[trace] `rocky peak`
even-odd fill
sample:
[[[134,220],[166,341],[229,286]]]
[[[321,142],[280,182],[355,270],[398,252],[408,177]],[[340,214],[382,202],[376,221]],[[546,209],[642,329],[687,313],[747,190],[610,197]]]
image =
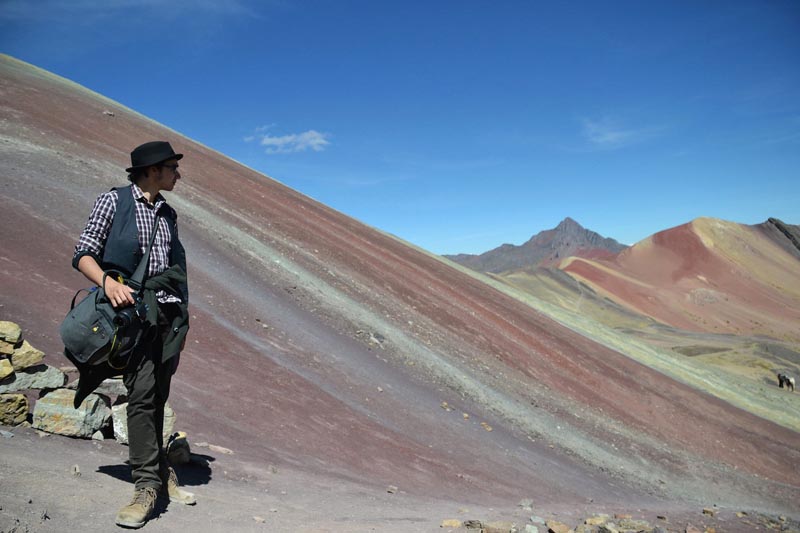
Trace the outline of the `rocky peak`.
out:
[[[559,223],[555,229],[556,231],[567,232],[572,232],[586,230],[579,223],[570,217],[567,217]]]
[[[498,273],[519,268],[532,267],[554,263],[565,257],[573,255],[585,256],[612,255],[628,248],[613,239],[607,238],[585,228],[568,216],[553,229],[542,231],[520,246],[506,244],[479,255],[462,254],[445,257],[477,271]]]

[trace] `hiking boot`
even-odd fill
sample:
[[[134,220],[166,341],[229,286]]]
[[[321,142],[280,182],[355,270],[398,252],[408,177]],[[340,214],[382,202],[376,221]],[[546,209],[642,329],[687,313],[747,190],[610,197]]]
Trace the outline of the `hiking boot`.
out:
[[[172,467],[166,467],[166,474],[162,474],[162,495],[165,491],[169,501],[186,505],[193,505],[197,503],[193,493],[181,489],[178,480],[176,473]]]
[[[155,488],[149,487],[136,490],[133,499],[130,504],[120,509],[116,517],[116,524],[122,527],[131,528],[140,528],[146,523],[154,509],[157,496],[157,492]]]

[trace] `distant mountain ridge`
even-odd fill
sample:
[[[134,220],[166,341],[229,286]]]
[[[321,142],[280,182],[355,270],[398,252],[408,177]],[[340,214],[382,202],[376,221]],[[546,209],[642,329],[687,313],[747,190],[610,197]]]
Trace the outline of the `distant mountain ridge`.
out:
[[[479,255],[469,254],[444,255],[449,259],[474,270],[484,272],[499,273],[521,268],[540,266],[550,266],[569,256],[577,256],[589,258],[597,258],[610,257],[629,247],[611,238],[606,238],[595,232],[587,229],[568,216],[554,228],[540,232],[522,245],[505,244]]]
[[[756,226],[762,231],[768,234],[769,237],[784,248],[788,252],[796,257],[800,258],[800,225],[795,225],[787,224],[778,219],[770,217],[767,221]]]

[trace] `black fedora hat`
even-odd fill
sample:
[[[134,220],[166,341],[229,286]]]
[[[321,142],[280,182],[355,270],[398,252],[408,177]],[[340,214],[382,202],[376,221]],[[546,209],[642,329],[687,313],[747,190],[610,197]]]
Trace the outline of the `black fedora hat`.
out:
[[[135,148],[131,153],[131,167],[127,168],[125,172],[130,172],[134,170],[149,167],[170,159],[180,160],[184,154],[176,154],[170,144],[164,141],[153,141],[141,145]]]

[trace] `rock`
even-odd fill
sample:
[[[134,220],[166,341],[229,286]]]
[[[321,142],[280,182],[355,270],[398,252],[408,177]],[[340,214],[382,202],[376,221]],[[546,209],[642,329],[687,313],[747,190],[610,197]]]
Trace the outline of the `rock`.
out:
[[[0,355],[4,355],[9,356],[14,353],[15,344],[0,340]]]
[[[619,533],[619,531],[616,526],[615,524],[611,523],[606,523],[608,524],[600,525],[598,529],[598,533]]]
[[[632,515],[623,513],[615,513],[614,517],[616,518],[614,519],[631,519],[632,517]]]
[[[0,436],[7,439],[12,438],[14,437],[14,433],[3,430],[0,430]]]
[[[127,402],[111,406],[111,413],[113,429],[115,440],[122,444],[128,444],[127,417]],[[168,442],[170,436],[173,432],[176,416],[169,403],[166,403],[164,411],[163,441]]]
[[[21,330],[20,326],[15,323],[7,321],[0,321],[0,340],[2,340],[12,344],[17,344],[21,337]]]
[[[262,517],[258,516],[253,516],[253,520],[257,522],[258,523],[265,523],[266,521],[266,519]]]
[[[495,521],[493,522],[484,523],[483,528],[483,533],[513,533],[518,531],[515,524],[513,522],[501,521]]]
[[[527,524],[525,527],[525,533],[539,533],[539,529],[536,525]]]
[[[29,404],[27,398],[21,394],[0,394],[0,424],[8,426],[16,426],[21,424],[26,420],[29,410]]]
[[[92,436],[92,440],[98,441],[102,441],[105,440],[105,436],[101,430],[97,430]]]
[[[78,409],[73,408],[75,391],[64,389],[57,389],[40,398],[36,403],[33,413],[33,427],[46,432],[69,436],[85,438],[91,438],[95,432],[108,425],[111,415],[107,400],[100,396],[91,394],[82,402]]]
[[[227,448],[220,446],[212,444],[208,444],[208,450],[227,455],[231,455],[235,453],[231,450]]]
[[[0,359],[0,381],[1,381],[15,372],[11,363],[8,359]]]
[[[481,521],[477,520],[468,520],[463,523],[463,524],[466,529],[475,529],[482,530],[483,528],[483,524]]]
[[[103,394],[112,397],[127,396],[127,390],[121,377],[116,378],[110,378],[103,381],[98,387],[95,392],[99,394]]]
[[[45,365],[38,365],[16,372],[0,381],[0,393],[7,393],[35,389],[56,389],[62,387],[66,382],[67,378],[65,374],[56,368]]]
[[[108,397],[117,399],[121,397],[127,397],[127,390],[121,377],[105,379],[93,392],[104,395]],[[65,387],[73,390],[77,390],[79,382],[79,379],[75,379],[68,383]],[[125,399],[120,403],[124,403]]]
[[[703,508],[702,512],[704,515],[713,516],[711,517],[715,516],[715,512],[713,509],[709,508]]]
[[[533,501],[534,500],[528,499],[523,499],[518,503],[518,507],[521,507],[523,510],[528,511],[532,511]]]
[[[460,528],[462,524],[463,523],[459,520],[455,519],[445,519],[447,520],[443,520],[440,526],[442,528]]]
[[[539,524],[543,525],[545,524],[545,520],[543,518],[534,515],[530,517],[530,521],[535,524]]]
[[[668,533],[668,531],[664,528],[660,526],[657,526],[653,528],[653,533]]]
[[[748,516],[748,513],[743,511],[739,511],[741,512],[736,512],[736,516],[740,518],[747,516]]]
[[[685,533],[702,533],[700,530],[688,523],[685,529]]]
[[[399,489],[397,486],[391,485],[387,487],[387,493],[393,494],[397,493]]]
[[[566,524],[554,520],[550,520],[545,523],[548,528],[548,533],[569,533],[570,529]]]
[[[28,341],[23,341],[22,345],[18,348],[16,348],[11,356],[12,365],[15,371],[19,371],[36,365],[41,362],[44,357],[44,352],[40,351],[29,344]]]
[[[127,403],[123,403],[121,404],[113,405],[111,408],[113,432],[116,441],[122,444],[128,444],[127,429]]]
[[[585,519],[584,523],[587,525],[598,526],[604,524],[609,520],[610,516],[606,514],[601,514],[596,516]]]
[[[649,533],[652,531],[652,527],[647,521],[641,520],[636,520],[629,518],[624,519],[620,520],[616,524],[619,530],[633,530],[637,532],[644,531],[645,533]]]

